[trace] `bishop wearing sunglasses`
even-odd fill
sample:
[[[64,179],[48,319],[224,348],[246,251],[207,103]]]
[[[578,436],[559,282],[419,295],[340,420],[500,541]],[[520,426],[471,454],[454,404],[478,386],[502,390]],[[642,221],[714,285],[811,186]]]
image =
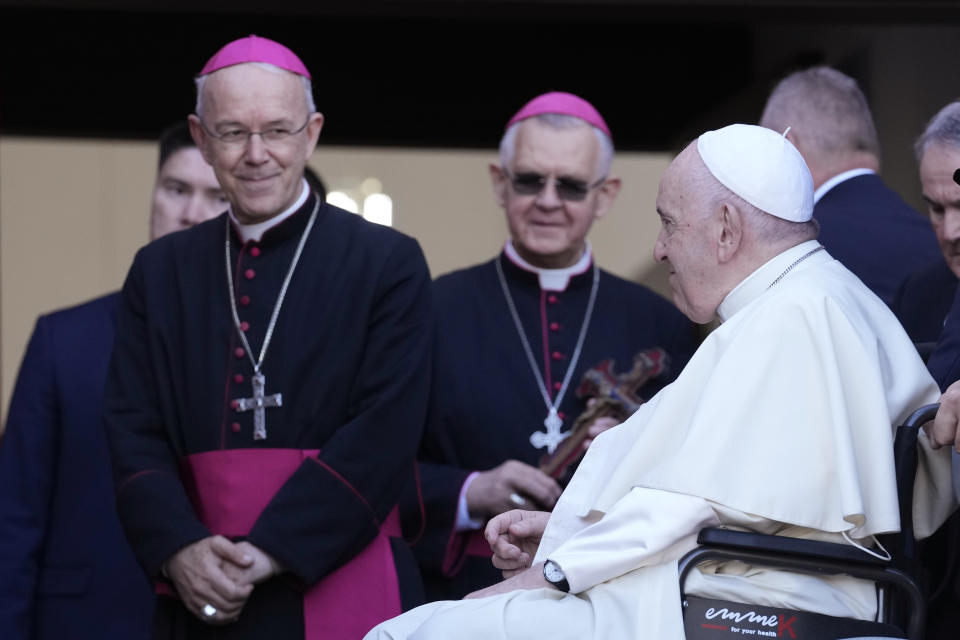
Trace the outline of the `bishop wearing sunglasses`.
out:
[[[490,165],[494,199],[505,211],[509,236],[501,253],[491,261],[440,277],[433,285],[438,318],[432,396],[421,465],[422,495],[427,521],[425,533],[416,547],[430,599],[455,599],[500,580],[481,530],[489,518],[513,508],[551,509],[562,491],[557,480],[538,468],[542,459],[556,451],[587,403],[576,394],[584,372],[612,358],[619,370],[629,369],[636,354],[660,346],[669,356],[671,367],[639,389],[645,399],[676,377],[695,347],[692,324],[669,302],[645,288],[599,269],[587,237],[592,225],[612,208],[622,181],[610,173],[614,150],[609,127],[593,105],[570,93],[551,92],[534,98],[509,120],[500,145],[500,163]],[[599,418],[591,434],[614,424],[611,418]]]

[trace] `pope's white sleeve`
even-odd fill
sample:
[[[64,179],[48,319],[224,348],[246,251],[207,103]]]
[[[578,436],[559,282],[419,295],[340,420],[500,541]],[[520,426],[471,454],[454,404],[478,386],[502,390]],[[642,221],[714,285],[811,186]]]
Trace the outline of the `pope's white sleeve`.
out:
[[[700,498],[653,489],[635,487],[622,498],[601,519],[573,535],[549,555],[548,559],[558,564],[568,580],[571,593],[577,593],[635,569],[676,558],[696,546],[697,533],[704,527],[718,526],[720,521],[708,502]]]

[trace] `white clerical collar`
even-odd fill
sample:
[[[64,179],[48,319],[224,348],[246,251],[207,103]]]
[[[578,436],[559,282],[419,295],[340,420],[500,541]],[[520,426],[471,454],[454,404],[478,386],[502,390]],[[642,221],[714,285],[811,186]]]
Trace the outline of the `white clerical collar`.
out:
[[[808,240],[785,251],[768,261],[757,269],[735,287],[724,299],[718,308],[717,313],[722,323],[752,302],[769,289],[772,283],[794,263],[822,245],[816,240]],[[825,254],[824,250],[818,253]]]
[[[512,239],[508,239],[505,244],[504,251],[507,256],[514,264],[523,269],[538,274],[540,289],[548,291],[564,291],[567,287],[571,277],[586,272],[592,263],[592,250],[589,241],[585,241],[585,247],[582,255],[574,264],[568,267],[557,269],[547,269],[534,266],[522,258],[513,246]]]
[[[861,175],[874,174],[874,170],[867,168],[857,168],[837,174],[826,181],[814,191],[814,205],[831,189],[837,185],[847,180]]]
[[[231,209],[228,209],[228,213],[237,231],[244,243],[248,242],[252,240],[258,242],[260,241],[264,232],[277,225],[297,211],[304,203],[309,195],[310,191],[308,183],[303,178],[302,183],[301,193],[292,205],[279,214],[267,220],[261,222],[250,224],[243,224],[238,221]]]

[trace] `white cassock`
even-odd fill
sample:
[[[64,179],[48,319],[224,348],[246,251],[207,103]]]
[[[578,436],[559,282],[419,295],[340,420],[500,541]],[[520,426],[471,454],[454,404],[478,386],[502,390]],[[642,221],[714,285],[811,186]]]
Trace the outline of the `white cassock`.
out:
[[[718,311],[723,324],[708,336],[676,381],[651,399],[630,419],[596,439],[553,512],[534,562],[550,559],[560,564],[572,588],[569,595],[554,589],[519,590],[482,599],[427,604],[377,627],[366,638],[618,638],[683,639],[676,559],[696,546],[696,533],[705,526],[724,526],[792,536],[873,546],[873,535],[900,530],[894,473],[892,428],[919,406],[939,400],[939,391],[900,325],[885,304],[824,250],[812,254],[771,285],[789,266],[819,245],[811,240],[786,251],[756,270],[725,298]],[[876,615],[876,595],[872,584],[846,577],[821,577],[762,569],[732,562],[711,564],[690,574],[688,593],[866,619]],[[915,490],[915,529],[922,538],[939,526],[953,508],[949,448],[933,451],[921,430],[921,458]]]

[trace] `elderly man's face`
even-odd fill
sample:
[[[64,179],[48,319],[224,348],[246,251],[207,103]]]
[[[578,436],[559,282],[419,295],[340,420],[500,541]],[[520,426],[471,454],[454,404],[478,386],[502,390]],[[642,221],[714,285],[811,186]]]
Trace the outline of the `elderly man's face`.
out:
[[[944,256],[952,272],[960,278],[960,186],[953,181],[953,174],[960,166],[960,150],[934,142],[924,153],[921,159],[919,170],[924,200],[926,201],[932,226]]]
[[[597,175],[598,142],[590,125],[568,129],[554,129],[531,118],[520,124],[516,133],[514,158],[510,167],[491,166],[491,174],[496,198],[504,208],[511,236],[515,247],[522,257],[535,266],[546,268],[561,268],[575,263],[584,250],[586,236],[593,222],[609,209],[619,188],[619,180],[611,179],[586,191],[585,197],[578,201],[569,197],[569,185],[594,185],[602,176]],[[532,194],[530,185],[539,177],[546,179],[542,187]],[[558,180],[565,184],[558,193]]]
[[[309,113],[302,83],[296,75],[288,72],[277,73],[251,64],[241,64],[222,69],[211,74],[205,83],[202,122],[195,116],[191,116],[191,130],[205,158],[211,165],[231,204],[234,214],[241,223],[256,223],[270,218],[292,205],[300,193],[304,167],[314,148],[322,125],[322,115]],[[240,143],[229,144],[210,135],[207,131],[221,135],[230,131],[260,132],[278,129],[297,132],[280,140],[267,140],[256,132]]]
[[[150,223],[150,238],[155,239],[172,232],[187,228],[216,216],[226,210],[228,203],[212,169],[203,158],[199,150],[193,147],[181,148],[169,156],[158,173],[152,196]]]
[[[655,260],[666,264],[670,270],[669,280],[675,305],[692,321],[702,324],[712,321],[722,298],[715,284],[719,265],[716,240],[719,230],[706,198],[690,179],[691,164],[698,159],[691,155],[698,153],[692,145],[679,155],[668,168],[660,182],[656,204],[661,226],[654,249]]]

